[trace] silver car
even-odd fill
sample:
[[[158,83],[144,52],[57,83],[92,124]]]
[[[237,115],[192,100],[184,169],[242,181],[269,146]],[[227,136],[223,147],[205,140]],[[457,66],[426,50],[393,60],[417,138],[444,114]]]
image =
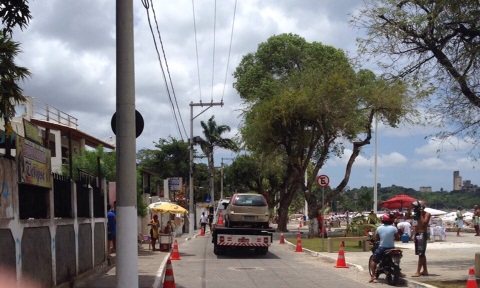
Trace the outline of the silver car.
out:
[[[228,227],[250,227],[269,228],[269,211],[267,202],[263,195],[254,193],[237,193],[232,196],[228,205],[225,211],[225,225]]]

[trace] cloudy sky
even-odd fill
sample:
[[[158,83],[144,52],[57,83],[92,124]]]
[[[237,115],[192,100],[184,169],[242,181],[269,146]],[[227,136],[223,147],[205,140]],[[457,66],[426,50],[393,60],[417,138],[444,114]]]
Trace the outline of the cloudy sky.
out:
[[[194,135],[201,135],[200,123],[215,114],[216,123],[228,125],[233,129],[228,136],[235,137],[242,122],[239,111],[242,103],[232,86],[233,80],[232,73],[244,54],[256,51],[257,45],[273,35],[284,33],[295,33],[310,41],[317,41],[343,49],[352,57],[356,56],[356,39],[364,34],[349,24],[351,15],[357,13],[363,1],[353,0],[307,0],[297,1],[275,0],[242,0],[237,3],[228,71],[227,66],[235,0],[216,1],[212,0],[194,1],[198,54],[198,70],[192,0],[160,1],[153,2],[183,125],[180,133],[175,122],[148,23],[147,12],[140,0],[134,0],[136,109],[142,113],[146,127],[137,141],[137,149],[150,148],[161,138],[173,137],[187,139],[185,132],[190,130],[190,103],[223,101],[225,105],[212,107],[196,118],[193,125]],[[21,43],[23,51],[18,58],[18,63],[30,69],[32,76],[22,86],[26,94],[78,118],[79,129],[104,140],[114,135],[109,125],[116,106],[115,69],[115,0],[53,0],[47,1],[29,0],[33,18],[26,30],[14,32],[14,40]],[[461,138],[441,143],[426,137],[436,131],[431,127],[403,127],[396,129],[387,128],[380,125],[378,131],[378,180],[383,186],[398,185],[417,189],[421,186],[430,186],[435,190],[453,190],[453,170],[459,170],[462,177],[480,185],[478,163],[470,161],[467,154],[470,148]],[[374,144],[364,149],[354,166],[349,187],[374,186]],[[333,185],[337,185],[343,176],[346,159],[331,159],[321,173],[329,176]],[[235,154],[219,150],[216,156],[216,165],[220,165],[221,158],[233,158]],[[372,63],[361,63],[366,67],[376,70]],[[203,110],[196,106],[194,116]],[[151,6],[149,16],[154,21]]]

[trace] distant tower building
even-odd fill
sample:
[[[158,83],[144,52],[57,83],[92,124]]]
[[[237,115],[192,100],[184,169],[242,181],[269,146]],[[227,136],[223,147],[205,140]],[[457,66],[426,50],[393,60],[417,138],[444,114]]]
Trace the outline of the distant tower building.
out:
[[[460,175],[459,171],[454,171],[453,174],[453,190],[456,191],[460,191],[462,188],[462,177]]]
[[[430,186],[421,186],[419,189],[420,192],[432,192],[432,187]]]

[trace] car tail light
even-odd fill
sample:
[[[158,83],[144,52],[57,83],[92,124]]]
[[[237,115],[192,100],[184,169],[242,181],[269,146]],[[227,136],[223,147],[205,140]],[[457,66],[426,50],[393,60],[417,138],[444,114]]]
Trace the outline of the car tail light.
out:
[[[264,243],[267,244],[269,243],[269,238],[268,237],[264,237]]]
[[[220,242],[224,242],[225,238],[224,236],[220,236],[219,239]]]

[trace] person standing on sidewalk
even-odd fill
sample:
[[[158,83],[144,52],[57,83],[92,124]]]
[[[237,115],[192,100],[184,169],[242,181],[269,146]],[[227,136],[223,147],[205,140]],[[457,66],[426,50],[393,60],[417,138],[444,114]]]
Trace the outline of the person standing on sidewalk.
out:
[[[414,221],[416,222],[415,229],[414,241],[415,249],[415,254],[419,256],[416,273],[411,277],[427,276],[429,275],[427,267],[427,262],[426,255],[428,225],[430,221],[431,214],[425,211],[425,206],[423,202],[417,200],[412,203],[414,214]]]
[[[202,229],[204,229],[204,234],[206,231],[206,226],[208,222],[208,219],[206,215],[205,216],[205,212],[202,212],[202,214],[200,218],[200,224]]]
[[[478,205],[474,205],[474,209],[473,213],[474,213],[473,217],[473,221],[476,234],[474,235],[476,236],[480,236],[480,209]]]
[[[460,236],[460,232],[464,225],[464,219],[463,221],[464,216],[462,211],[463,209],[462,207],[458,207],[456,214],[456,219],[457,233],[456,237]]]

